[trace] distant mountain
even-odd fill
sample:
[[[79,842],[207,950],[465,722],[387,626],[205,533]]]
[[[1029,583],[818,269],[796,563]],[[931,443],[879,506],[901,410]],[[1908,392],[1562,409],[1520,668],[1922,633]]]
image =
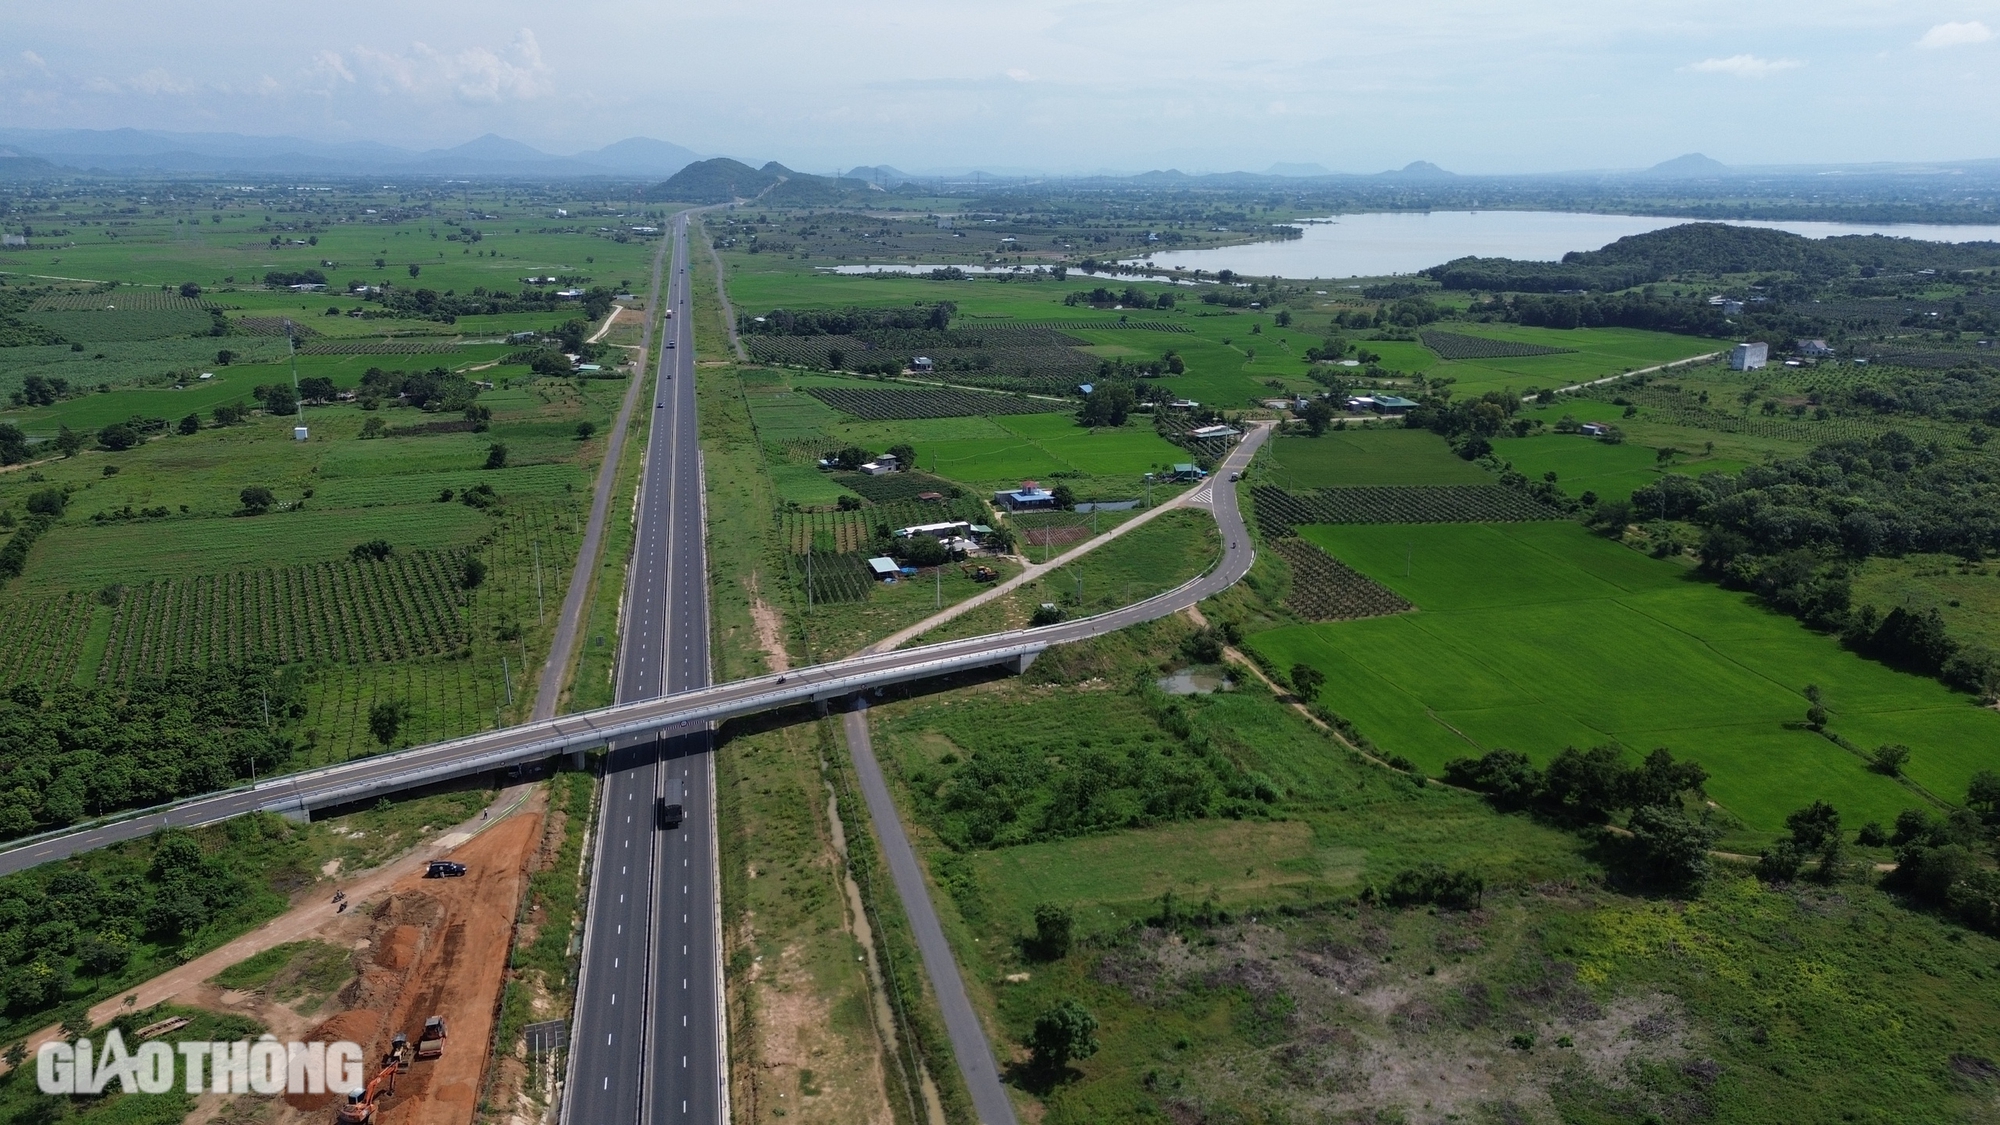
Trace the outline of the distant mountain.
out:
[[[1456,174],[1448,171],[1431,162],[1421,160],[1412,162],[1401,169],[1378,173],[1379,177],[1390,177],[1408,179],[1437,180],[1458,178]]]
[[[1335,175],[1331,170],[1318,163],[1287,163],[1281,162],[1272,164],[1265,170],[1264,175],[1286,177],[1317,177]]]
[[[846,173],[843,179],[855,179],[886,188],[894,187],[917,179],[912,176],[888,165],[854,167]]]
[[[1652,177],[1680,179],[1691,178],[1710,178],[1728,174],[1732,171],[1727,165],[1699,153],[1689,153],[1657,164],[1646,170],[1644,174]]]
[[[688,165],[645,192],[649,199],[703,204],[722,203],[754,197],[775,184],[790,171],[772,161],[759,170],[727,157],[716,157]]]
[[[674,173],[697,157],[682,146],[646,138],[631,138],[598,150],[567,156],[546,153],[527,144],[490,133],[461,145],[419,152],[370,142],[325,143],[293,137],[263,137],[224,133],[178,133],[148,130],[46,130],[0,129],[0,141],[25,157],[40,157],[72,168],[109,173],[256,173],[338,175],[395,174],[561,177],[578,176],[662,176]]]
[[[57,166],[42,158],[25,155],[9,147],[0,147],[0,178],[41,178],[57,173]]]
[[[627,174],[669,176],[700,159],[698,154],[680,145],[643,137],[632,137],[594,151],[577,153],[574,160],[604,167],[615,172]]]

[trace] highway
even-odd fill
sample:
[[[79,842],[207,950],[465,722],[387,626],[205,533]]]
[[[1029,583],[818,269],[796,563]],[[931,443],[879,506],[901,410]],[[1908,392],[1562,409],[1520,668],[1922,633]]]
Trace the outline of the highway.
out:
[[[727,1120],[723,1036],[710,724],[689,723],[617,740],[607,761],[597,831],[582,964],[562,1120],[582,1122],[696,1122],[717,1125]],[[685,214],[675,218],[663,329],[650,430],[637,505],[637,540],[628,568],[616,697],[624,705],[710,686],[702,482],[695,403]],[[681,805],[687,814],[678,826],[662,830],[655,812],[659,802]]]

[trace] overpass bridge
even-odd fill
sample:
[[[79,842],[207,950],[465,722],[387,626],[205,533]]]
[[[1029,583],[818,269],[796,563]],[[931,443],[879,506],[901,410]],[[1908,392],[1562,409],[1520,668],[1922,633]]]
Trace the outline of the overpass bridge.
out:
[[[1053,625],[855,657],[532,722],[289,775],[103,819],[17,841],[0,853],[0,874],[6,874],[122,841],[142,838],[165,826],[203,826],[257,810],[295,816],[456,778],[581,752],[635,736],[671,735],[679,729],[858,694],[883,687],[1002,665],[1021,672],[1048,647],[1079,641],[1175,613],[1235,584],[1255,559],[1233,489],[1222,483],[1226,473],[1246,466],[1266,430],[1253,431],[1218,471],[1211,504],[1225,546],[1212,569],[1172,590],[1117,610]]]

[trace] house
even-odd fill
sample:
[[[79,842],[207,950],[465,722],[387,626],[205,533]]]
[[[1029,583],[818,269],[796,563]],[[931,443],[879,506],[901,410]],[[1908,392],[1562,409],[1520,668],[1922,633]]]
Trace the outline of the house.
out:
[[[933,502],[944,500],[944,495],[936,491],[927,491],[917,494],[918,501]]]
[[[892,580],[900,574],[900,567],[895,559],[885,556],[881,556],[865,560],[873,578],[879,581],[886,580]]]
[[[1078,385],[1076,389],[1080,394],[1087,395],[1093,393],[1094,389],[1094,384],[1090,383],[1084,383]]]
[[[1743,310],[1743,302],[1732,300],[1726,300],[1720,305],[1725,316],[1733,316],[1740,315]]]
[[[1592,437],[1602,437],[1608,432],[1609,428],[1606,424],[1596,423],[1583,423],[1578,431],[1581,435]]]
[[[1419,404],[1413,400],[1393,395],[1374,395],[1351,398],[1346,401],[1346,407],[1351,410],[1365,410],[1377,413],[1399,415],[1404,414]]]
[[[859,466],[859,471],[871,476],[887,475],[896,471],[893,462],[885,465],[879,461],[870,461]]]
[[[1188,432],[1186,436],[1191,439],[1203,440],[1228,439],[1238,437],[1240,432],[1229,426],[1218,424],[1196,428]]]
[[[1797,339],[1795,343],[1795,350],[1799,355],[1810,358],[1825,358],[1833,356],[1834,352],[1824,339]]]
[[[1197,466],[1189,463],[1181,463],[1171,466],[1171,480],[1183,482],[1199,481],[1205,478],[1208,474]]]
[[[557,291],[555,296],[560,299],[580,299],[583,295],[583,289],[573,287]]]
[[[1035,510],[1044,510],[1056,507],[1054,494],[1041,488],[1037,482],[1030,480],[1023,480],[1019,489],[1010,491],[1003,490],[993,494],[993,502],[1012,511]]]
[[[1766,342],[1744,342],[1735,346],[1728,361],[1732,370],[1747,371],[1763,368],[1768,362],[1769,346]]]
[[[1168,403],[1169,407],[1175,409],[1198,409],[1201,405],[1198,401],[1186,399],[1175,399]]]
[[[912,369],[917,372],[928,373],[934,371],[934,361],[928,356],[916,356],[911,362]]]

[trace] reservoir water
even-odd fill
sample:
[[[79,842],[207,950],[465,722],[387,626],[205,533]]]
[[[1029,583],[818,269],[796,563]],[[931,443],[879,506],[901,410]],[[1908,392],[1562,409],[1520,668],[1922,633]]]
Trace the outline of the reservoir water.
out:
[[[1704,219],[1560,212],[1495,210],[1344,214],[1304,225],[1302,238],[1198,250],[1161,251],[1128,263],[1213,272],[1224,269],[1256,277],[1321,278],[1373,277],[1412,273],[1465,255],[1555,261],[1569,251],[1597,249],[1620,238]],[[1816,238],[1843,235],[1878,234],[1929,241],[2000,241],[2000,225],[1851,224],[1847,223],[1726,220],[1733,225],[1778,229]]]

